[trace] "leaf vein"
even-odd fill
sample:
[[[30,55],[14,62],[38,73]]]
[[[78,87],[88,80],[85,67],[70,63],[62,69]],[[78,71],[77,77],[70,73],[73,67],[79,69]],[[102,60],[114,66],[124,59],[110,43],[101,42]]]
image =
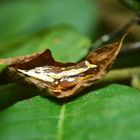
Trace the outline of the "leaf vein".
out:
[[[57,127],[57,140],[63,140],[63,130],[65,115],[65,104],[63,104],[61,110],[60,109],[60,114]]]

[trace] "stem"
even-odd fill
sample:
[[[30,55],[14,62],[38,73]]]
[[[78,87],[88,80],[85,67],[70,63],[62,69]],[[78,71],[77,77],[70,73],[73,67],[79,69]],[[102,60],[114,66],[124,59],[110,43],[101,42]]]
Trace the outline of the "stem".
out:
[[[103,79],[98,82],[98,83],[113,82],[120,81],[128,79],[133,80],[131,79],[135,76],[140,76],[140,67],[136,67],[134,68],[127,68],[123,69],[111,70]]]
[[[105,43],[109,41],[119,35],[123,33],[133,25],[138,24],[139,26],[140,22],[140,16],[138,13],[134,18],[130,19],[125,25],[121,26],[115,30],[110,33],[104,35],[98,40],[89,48],[89,52],[92,51],[92,50],[97,48],[101,46]]]
[[[134,75],[132,79],[131,84],[132,86],[138,89],[140,89],[140,76]]]

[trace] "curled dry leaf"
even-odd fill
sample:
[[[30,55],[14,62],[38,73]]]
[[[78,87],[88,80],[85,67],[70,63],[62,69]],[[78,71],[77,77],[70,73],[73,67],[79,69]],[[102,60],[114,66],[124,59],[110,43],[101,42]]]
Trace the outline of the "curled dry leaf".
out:
[[[63,63],[55,61],[52,56],[50,50],[47,49],[46,51],[36,54],[30,55],[30,56],[7,59],[0,60],[0,64],[7,64],[8,66],[5,70],[1,75],[1,77],[6,77],[7,81],[12,81],[20,84],[32,86],[36,86],[40,90],[44,91],[45,94],[54,96],[58,98],[62,98],[74,95],[86,87],[91,86],[97,80],[101,79],[109,69],[113,63],[116,57],[119,52],[122,42],[125,36],[118,42],[112,44],[106,45],[89,53],[87,57],[82,61],[78,63]]]

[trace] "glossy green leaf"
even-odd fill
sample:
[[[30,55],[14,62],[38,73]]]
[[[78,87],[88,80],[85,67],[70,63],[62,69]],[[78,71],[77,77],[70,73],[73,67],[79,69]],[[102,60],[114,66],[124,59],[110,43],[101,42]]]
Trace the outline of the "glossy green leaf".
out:
[[[139,123],[140,113],[139,109],[140,107],[140,92],[136,90],[126,86],[116,85],[112,85],[107,87],[91,92],[73,101],[60,105],[45,98],[39,97],[35,97],[31,99],[20,102],[0,112],[0,139],[3,140],[47,140],[45,139],[54,140],[102,140],[100,139],[109,140],[107,139],[116,140],[138,140],[140,136],[140,121]]]
[[[10,57],[23,55],[32,54],[33,52],[37,52],[45,50],[49,48],[52,52],[54,56],[57,60],[64,61],[77,61],[83,57],[87,52],[91,44],[90,40],[82,35],[77,31],[69,27],[58,27],[45,32],[39,35],[38,34],[29,38],[23,42],[16,44],[13,45],[8,47],[10,49],[2,50],[0,48],[0,56],[1,58],[6,57]]]
[[[0,73],[8,66],[6,65],[0,65]]]
[[[14,0],[10,1],[1,1],[0,4],[0,33],[1,31],[0,38],[0,47],[2,47],[6,44],[8,44],[10,40],[19,40],[23,38],[31,35],[41,30],[48,29],[48,28],[60,25],[67,25],[72,26],[82,32],[89,35],[91,33],[91,27],[92,27],[96,26],[98,15],[96,4],[96,1],[84,0],[58,0],[60,1],[54,0],[41,0],[37,1],[37,0],[33,1],[23,0]],[[95,31],[93,30],[92,30],[93,33]]]

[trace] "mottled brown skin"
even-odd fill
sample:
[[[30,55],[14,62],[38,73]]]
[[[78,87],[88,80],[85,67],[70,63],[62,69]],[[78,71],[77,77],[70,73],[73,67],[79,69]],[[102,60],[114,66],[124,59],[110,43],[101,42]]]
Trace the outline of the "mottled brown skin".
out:
[[[55,61],[52,56],[50,51],[48,50],[44,51],[44,52],[28,56],[21,59],[22,58],[18,59],[17,57],[17,62],[14,58],[13,60],[13,64],[11,60],[11,64],[9,66],[6,71],[7,74],[11,80],[17,83],[31,86],[35,86],[41,90],[43,90],[47,95],[51,95],[56,97],[59,98],[63,98],[74,95],[78,93],[83,89],[86,87],[91,86],[97,80],[102,78],[109,69],[113,63],[116,57],[119,52],[124,36],[119,42],[107,45],[100,48],[94,51],[90,52],[86,58],[86,61],[90,62],[92,64],[97,65],[97,67],[91,68],[84,72],[74,75],[75,80],[71,82],[67,81],[59,81],[62,79],[57,79],[58,83],[54,83],[57,81],[51,82],[45,81],[34,78],[26,75],[21,72],[18,71],[18,69],[25,70],[29,71],[27,70],[33,69],[37,67],[46,66],[52,68],[48,70],[47,69],[46,73],[49,72],[59,73],[63,71],[74,69],[82,68],[86,67],[85,63],[85,60],[79,63],[63,63]]]

